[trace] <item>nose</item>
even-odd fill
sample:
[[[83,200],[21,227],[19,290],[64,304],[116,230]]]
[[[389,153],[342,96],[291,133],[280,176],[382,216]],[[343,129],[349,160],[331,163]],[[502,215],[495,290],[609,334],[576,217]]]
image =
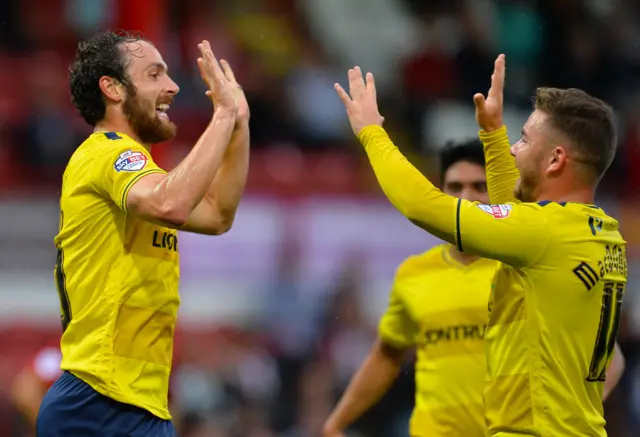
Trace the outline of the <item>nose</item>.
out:
[[[517,143],[513,145],[510,148],[510,153],[514,158],[516,154],[516,151]]]
[[[167,75],[168,82],[166,90],[167,93],[171,95],[175,95],[179,93],[180,90],[177,84],[168,76]]]
[[[459,195],[459,198],[465,199],[471,201],[477,201],[478,199],[478,192],[474,189],[471,187],[466,187],[461,190],[461,191]]]

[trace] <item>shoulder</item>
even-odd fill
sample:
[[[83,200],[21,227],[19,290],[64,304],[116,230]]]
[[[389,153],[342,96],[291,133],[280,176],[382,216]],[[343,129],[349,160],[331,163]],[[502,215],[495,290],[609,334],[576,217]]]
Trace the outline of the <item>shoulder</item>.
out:
[[[112,166],[115,171],[134,171],[142,169],[151,158],[148,152],[143,146],[126,135],[115,132],[96,132],[91,135],[81,144],[72,157],[69,163],[69,167]]]
[[[422,253],[407,257],[399,266],[396,271],[396,281],[419,274],[424,273],[425,270],[433,269],[443,264],[444,263],[443,252],[448,246],[444,244],[440,244]]]
[[[501,221],[510,222],[514,221],[520,223],[528,228],[539,230],[548,226],[548,217],[563,206],[553,202],[543,201],[539,202],[505,203],[503,204],[482,204],[476,203],[475,205],[481,210],[492,217]]]

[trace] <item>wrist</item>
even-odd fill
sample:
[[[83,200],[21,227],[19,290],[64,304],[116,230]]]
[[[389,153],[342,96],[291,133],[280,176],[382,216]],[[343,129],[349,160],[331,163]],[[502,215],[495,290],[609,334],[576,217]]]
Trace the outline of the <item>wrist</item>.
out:
[[[501,124],[489,125],[482,127],[483,132],[487,133],[487,134],[495,132],[501,130],[504,126],[504,124],[500,123]]]
[[[235,121],[234,130],[244,130],[249,128],[249,119],[244,117],[236,117]]]
[[[479,134],[481,138],[486,137],[497,137],[501,136],[507,132],[507,129],[505,125],[501,125],[500,127],[494,128],[489,129],[491,130],[484,129],[484,128],[479,131]]]
[[[236,124],[236,118],[237,113],[235,110],[219,107],[214,111],[212,119],[212,123],[222,122],[225,123],[229,123]]]

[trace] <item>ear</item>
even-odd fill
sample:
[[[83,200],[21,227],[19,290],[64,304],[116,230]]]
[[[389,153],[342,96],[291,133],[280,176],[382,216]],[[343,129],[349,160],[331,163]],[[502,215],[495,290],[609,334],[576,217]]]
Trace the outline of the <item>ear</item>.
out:
[[[561,171],[566,164],[567,158],[567,154],[565,148],[561,146],[556,146],[558,147],[553,148],[549,157],[547,173],[557,173]]]
[[[107,100],[116,103],[120,103],[123,99],[125,95],[123,87],[121,83],[114,79],[108,76],[102,76],[99,80],[99,86],[103,94]]]

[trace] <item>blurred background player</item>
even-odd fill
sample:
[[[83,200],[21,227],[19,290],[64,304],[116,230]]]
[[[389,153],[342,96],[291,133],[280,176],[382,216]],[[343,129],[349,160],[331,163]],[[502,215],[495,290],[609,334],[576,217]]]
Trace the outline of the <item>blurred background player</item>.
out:
[[[35,429],[35,425],[39,408],[46,392],[61,374],[60,364],[62,357],[59,346],[51,346],[40,349],[35,355],[22,369],[16,376],[12,383],[11,398],[13,404],[21,413],[28,424],[30,429]]]
[[[576,89],[538,88],[534,109],[523,129],[523,138],[511,149],[519,175],[516,186],[516,196],[522,203],[483,205],[444,194],[407,161],[381,126],[373,75],[368,73],[365,80],[359,67],[348,70],[350,95],[337,83],[336,89],[344,104],[354,132],[364,147],[381,187],[394,206],[415,224],[466,252],[501,261],[494,278],[489,305],[489,320],[486,332],[487,372],[484,400],[487,435],[500,437],[551,434],[559,436],[606,436],[602,397],[606,371],[614,352],[627,278],[626,244],[618,230],[618,222],[594,204],[596,186],[614,159],[616,147],[616,132],[611,108],[602,101]],[[502,126],[484,126],[490,133]],[[505,131],[494,133],[508,141]]]
[[[388,307],[379,324],[379,337],[324,426],[324,437],[338,437],[367,410],[374,405],[392,385],[400,371],[409,349],[417,346],[417,361],[415,365],[415,407],[410,423],[410,436],[484,436],[485,432],[482,398],[486,370],[483,339],[487,318],[487,305],[492,277],[497,266],[495,261],[459,252],[454,245],[444,244],[406,259],[398,268],[392,289]],[[440,154],[442,185],[444,192],[450,195],[483,203],[489,202],[481,141],[474,140],[465,143],[448,145]]]
[[[214,107],[210,124],[185,159],[168,174],[154,163],[150,154],[151,145],[173,138],[176,128],[166,113],[179,90],[168,74],[168,68],[157,49],[149,42],[136,35],[105,32],[79,44],[70,75],[72,100],[85,121],[94,128],[93,134],[74,152],[64,173],[60,204],[60,230],[55,239],[58,255],[55,274],[60,299],[63,330],[61,345],[63,374],[45,395],[36,423],[37,436],[46,437],[80,434],[84,436],[175,436],[168,407],[168,389],[172,362],[175,325],[180,300],[178,291],[179,267],[177,229],[212,235],[222,234],[230,228],[246,181],[249,149],[248,105],[226,61],[220,67],[207,41],[200,43],[198,65]]]

